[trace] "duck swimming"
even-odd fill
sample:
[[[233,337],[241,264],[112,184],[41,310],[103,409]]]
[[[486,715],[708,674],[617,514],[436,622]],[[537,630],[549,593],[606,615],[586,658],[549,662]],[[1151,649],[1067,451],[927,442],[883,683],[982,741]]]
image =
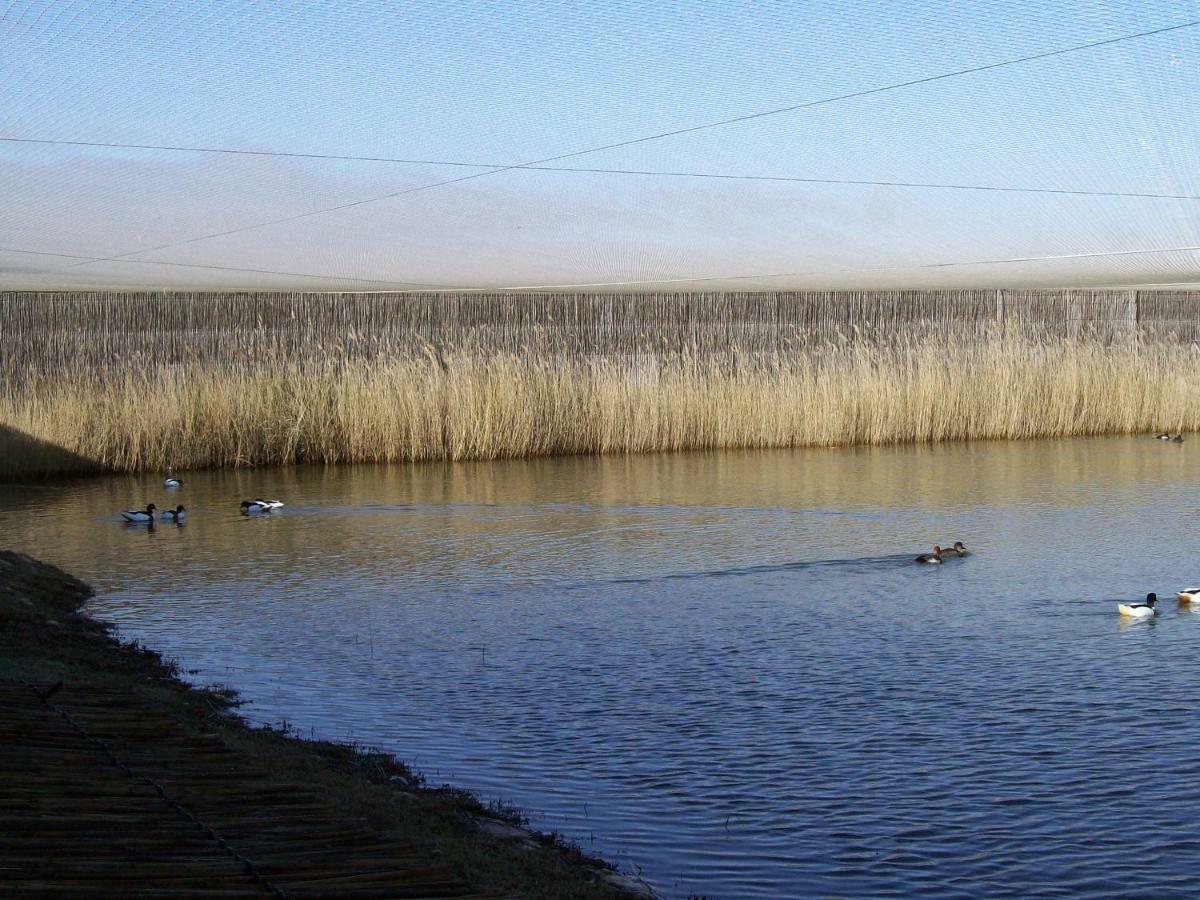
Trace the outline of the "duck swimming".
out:
[[[171,477],[167,477],[163,483],[164,487],[169,488],[175,488],[181,486],[182,482],[182,479]]]
[[[1157,600],[1157,594],[1148,592],[1145,602],[1141,603],[1130,604],[1118,603],[1118,611],[1121,616],[1136,619],[1144,619],[1151,618],[1157,614],[1155,607]]]
[[[948,556],[963,557],[969,555],[969,552],[965,546],[961,541],[956,541],[952,548],[942,550],[940,554],[944,557]]]
[[[939,545],[934,545],[932,549],[932,553],[927,554],[923,554],[915,558],[915,562],[922,564],[938,564],[942,562],[942,555],[943,551]]]
[[[172,521],[176,523],[181,523],[184,521],[185,509],[184,505],[178,505],[174,510],[168,509],[162,512],[162,518],[167,521]]]
[[[1181,432],[1170,440],[1175,443],[1184,443],[1184,438]]]
[[[269,510],[273,509],[282,508],[285,504],[281,501],[268,499],[256,498],[253,502]]]
[[[276,500],[267,500],[259,498],[252,501],[247,500],[242,501],[241,506],[242,513],[248,515],[254,515],[269,512],[275,509],[281,508],[284,504],[280,501]]]
[[[1179,601],[1187,603],[1190,603],[1193,599],[1200,598],[1200,587],[1189,587],[1177,592],[1176,596]]]
[[[151,503],[143,510],[131,510],[123,511],[121,514],[127,522],[142,523],[152,523],[155,519],[155,514],[156,506]]]
[[[1173,439],[1169,433],[1161,433],[1155,436],[1159,441],[1169,441]]]

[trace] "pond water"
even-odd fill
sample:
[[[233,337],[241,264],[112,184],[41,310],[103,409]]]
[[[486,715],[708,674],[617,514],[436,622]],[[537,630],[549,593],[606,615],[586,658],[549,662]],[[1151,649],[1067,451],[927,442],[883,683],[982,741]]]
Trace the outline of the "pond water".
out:
[[[195,671],[195,680],[233,685],[248,699],[251,718],[390,749],[428,776],[518,804],[539,828],[557,830],[647,879],[667,897],[775,898],[808,895],[1193,894],[1200,835],[1200,695],[1190,683],[1200,644],[1200,617],[1175,602],[1174,591],[1200,578],[1196,482],[1200,441],[1173,446],[1144,437],[865,449],[739,452],[426,465],[319,467],[184,474],[184,487],[168,496],[158,475],[0,486],[0,543],[62,565],[99,588],[90,610]],[[114,513],[149,501],[189,507],[185,526],[125,527]],[[1114,604],[1152,590],[1168,597],[1156,622],[1120,623]],[[976,554],[938,567],[911,563],[930,543],[962,539]],[[288,506],[260,519],[237,514],[241,498],[278,495]]]

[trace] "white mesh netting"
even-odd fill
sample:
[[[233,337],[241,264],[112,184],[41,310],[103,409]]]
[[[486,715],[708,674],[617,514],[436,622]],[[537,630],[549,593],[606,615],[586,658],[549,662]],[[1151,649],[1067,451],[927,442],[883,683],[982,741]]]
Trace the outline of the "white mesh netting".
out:
[[[920,287],[1195,285],[1200,278],[1200,3],[992,2],[757,5],[692,1],[669,5],[602,2],[479,4],[454,2],[221,4],[0,0],[0,289],[283,289],[338,290],[584,289],[653,290]]]

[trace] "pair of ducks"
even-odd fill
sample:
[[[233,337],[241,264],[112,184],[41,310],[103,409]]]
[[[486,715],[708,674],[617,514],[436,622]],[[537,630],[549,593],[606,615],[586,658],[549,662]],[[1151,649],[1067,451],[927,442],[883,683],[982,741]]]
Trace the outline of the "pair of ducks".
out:
[[[126,522],[137,523],[153,523],[156,519],[157,506],[151,503],[143,510],[128,510],[121,513]],[[162,510],[160,514],[163,521],[184,522],[185,510],[184,505],[179,505],[174,509]],[[163,482],[164,487],[170,489],[180,487],[183,480],[169,475]]]
[[[1184,443],[1184,438],[1181,432],[1173,437],[1168,433],[1162,433],[1155,436],[1159,441],[1167,441],[1175,443]]]
[[[157,507],[152,502],[143,510],[128,510],[121,513],[125,521],[135,523],[153,523],[156,518]],[[174,509],[161,510],[161,518],[165,521],[172,521],[179,523],[184,522],[185,510],[184,505],[179,505]]]
[[[1118,612],[1123,617],[1137,619],[1146,619],[1157,615],[1156,603],[1158,599],[1156,593],[1151,592],[1147,594],[1144,602],[1131,604],[1118,603]],[[1200,598],[1200,587],[1191,587],[1177,592],[1176,597],[1181,604],[1190,604],[1193,599]]]
[[[968,556],[969,552],[961,541],[956,541],[952,548],[944,549],[939,545],[934,545],[931,553],[921,555],[915,558],[915,562],[923,564],[938,564],[943,562],[944,558],[951,557],[963,557]]]

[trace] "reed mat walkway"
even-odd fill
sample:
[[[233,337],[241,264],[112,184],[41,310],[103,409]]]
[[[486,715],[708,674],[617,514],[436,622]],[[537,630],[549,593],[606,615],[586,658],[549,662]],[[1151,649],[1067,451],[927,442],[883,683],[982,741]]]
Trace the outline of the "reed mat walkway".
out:
[[[568,846],[514,827],[466,793],[426,787],[391,756],[249,728],[229,711],[230,695],[184,685],[156,654],[114,641],[105,626],[77,613],[91,589],[65,573],[19,554],[0,552],[0,897],[249,897],[460,898],[509,897],[615,898],[632,896],[620,876]]]
[[[189,735],[167,715],[130,692],[74,685],[63,687],[44,703],[31,687],[0,682],[0,833],[6,834],[0,864],[5,896],[75,893],[86,897],[114,897],[163,892],[201,896],[352,897],[481,897],[443,867],[433,866],[407,843],[375,833],[365,822],[341,817],[322,798],[300,783],[275,776],[231,749],[215,734]]]

